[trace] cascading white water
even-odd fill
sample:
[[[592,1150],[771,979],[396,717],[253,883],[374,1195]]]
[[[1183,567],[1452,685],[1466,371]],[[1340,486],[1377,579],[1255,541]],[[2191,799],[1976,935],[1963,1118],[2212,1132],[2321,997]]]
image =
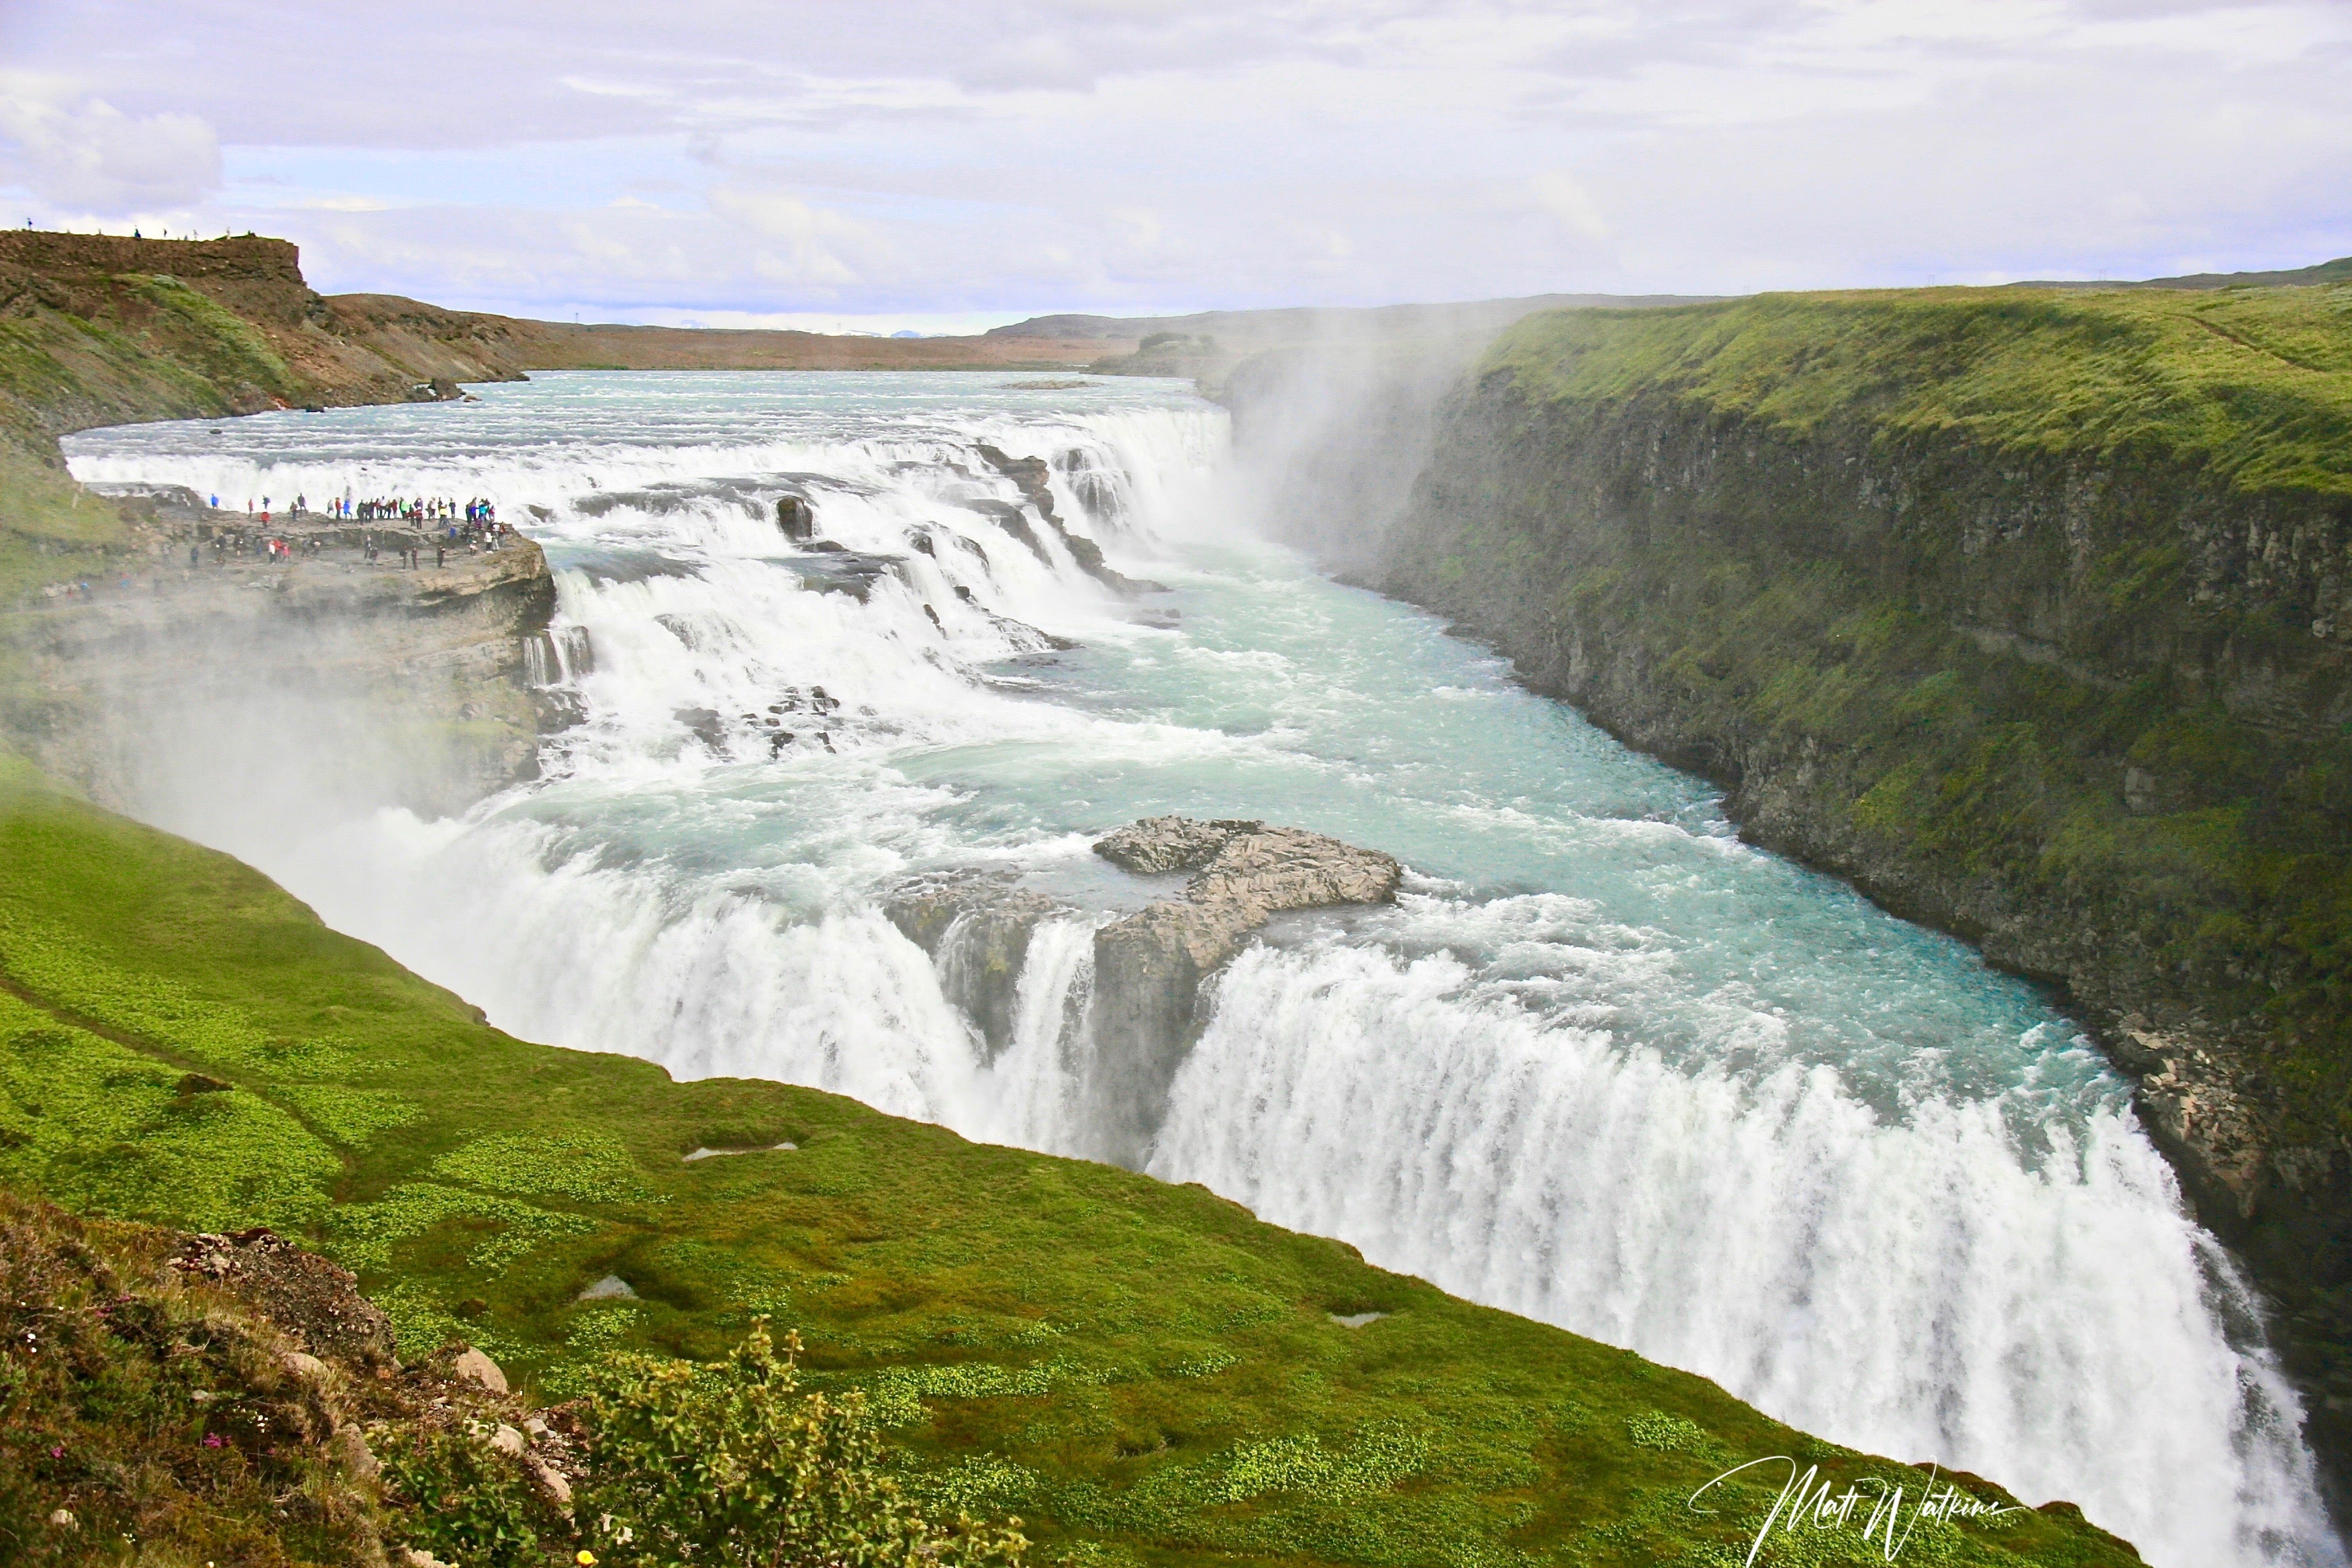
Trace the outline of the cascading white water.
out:
[[[1738,844],[1704,786],[1623,751],[1417,614],[1328,583],[1222,523],[1220,415],[1166,384],[1021,390],[959,377],[572,375],[485,391],[483,404],[95,432],[71,444],[82,478],[186,484],[205,494],[488,494],[541,540],[560,574],[560,622],[541,662],[585,715],[546,747],[547,777],[449,822],[315,803],[256,817],[253,788],[209,789],[198,757],[152,814],[260,865],[320,910],[533,1038],[650,1057],[683,1075],[752,1074],[817,1085],[988,1139],[1086,1155],[1092,928],[1150,893],[1089,855],[1093,833],[1152,811],[1266,816],[1393,851],[1417,870],[1395,910],[1286,920],[1214,983],[1211,1020],[1177,1080],[1150,1170],[1210,1184],[1279,1223],[1347,1237],[1378,1262],[1706,1374],[1777,1415],[1856,1447],[1981,1471],[2032,1498],[2068,1496],[2163,1564],[2342,1562],[2319,1512],[2294,1397],[2261,1349],[2242,1289],[2130,1117],[2126,1089],[2032,992],[1825,880]],[[1066,907],[1037,923],[993,1047],[881,905],[916,872],[999,870]],[[1094,579],[979,445],[1047,459],[1059,516],[1172,591],[1130,604]],[[772,500],[809,496],[830,555],[781,538]]]

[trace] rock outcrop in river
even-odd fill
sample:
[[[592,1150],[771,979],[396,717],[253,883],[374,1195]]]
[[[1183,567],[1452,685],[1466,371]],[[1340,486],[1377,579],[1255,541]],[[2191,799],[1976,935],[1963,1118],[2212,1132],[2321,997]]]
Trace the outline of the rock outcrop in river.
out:
[[[1085,1120],[1100,1157],[1139,1168],[1164,1116],[1169,1086],[1192,1041],[1201,987],[1275,916],[1285,911],[1391,900],[1402,875],[1395,858],[1319,834],[1249,820],[1199,820],[1173,815],[1139,820],[1098,840],[1095,853],[1139,877],[1193,873],[1180,893],[1098,925],[1093,936],[1094,979],[1084,1021],[1091,1055],[1080,1066]],[[974,1020],[992,1060],[1013,1043],[1018,984],[1037,925],[1048,918],[1081,916],[1072,906],[1019,884],[1012,874],[972,871],[920,878],[902,887],[885,902],[887,918],[932,958],[947,997]]]
[[[1392,900],[1402,874],[1394,858],[1318,834],[1241,820],[1203,821],[1171,816],[1141,820],[1097,842],[1096,853],[1138,875],[1195,871],[1180,899],[1163,900],[1102,927],[1096,932],[1092,1032],[1097,1061],[1093,1110],[1115,1160],[1139,1164],[1164,1112],[1168,1087],[1189,1044],[1201,983],[1237,954],[1247,937],[1280,911]]]

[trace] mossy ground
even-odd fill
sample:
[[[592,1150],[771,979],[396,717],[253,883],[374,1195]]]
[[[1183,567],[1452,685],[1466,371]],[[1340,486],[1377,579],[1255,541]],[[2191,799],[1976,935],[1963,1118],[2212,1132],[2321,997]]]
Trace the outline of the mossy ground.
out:
[[[1045,1555],[1104,1562],[1737,1563],[1779,1484],[1736,1486],[1712,1518],[1685,1507],[1696,1488],[1734,1462],[1788,1453],[1838,1479],[1917,1475],[1792,1433],[1700,1380],[1368,1267],[1343,1245],[1276,1230],[1205,1190],[963,1140],[813,1090],[727,1079],[677,1084],[646,1062],[517,1042],[373,949],[334,933],[255,871],[62,795],[17,763],[0,767],[0,1180],[83,1211],[195,1227],[270,1224],[356,1267],[413,1352],[457,1336],[478,1342],[551,1397],[609,1347],[715,1356],[761,1313],[802,1332],[816,1382],[865,1385],[887,1415],[919,1491],[943,1503],[1022,1516]],[[1906,1562],[2108,1563],[2136,1559],[2064,1513],[2021,1511],[1988,1524],[1920,1526]],[[1766,1562],[1875,1561],[1853,1530],[1778,1538]],[[583,1288],[614,1273],[635,1298],[580,1302]],[[690,1150],[798,1145],[686,1163]],[[1360,1328],[1332,1318],[1385,1312]]]
[[[2352,491],[2352,283],[2314,288],[2084,291],[1940,289],[1765,296],[1723,304],[1643,310],[1549,312],[1528,318],[1503,335],[1486,362],[1538,401],[1606,401],[1663,391],[1801,437],[1839,421],[1860,420],[1891,435],[1954,435],[1991,452],[2193,458],[2250,490]]]

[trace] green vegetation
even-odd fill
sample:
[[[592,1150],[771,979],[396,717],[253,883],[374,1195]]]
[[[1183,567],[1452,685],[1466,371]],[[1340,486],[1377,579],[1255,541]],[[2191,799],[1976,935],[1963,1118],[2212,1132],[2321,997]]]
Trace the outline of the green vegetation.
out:
[[[648,1063],[517,1042],[368,946],[337,935],[250,868],[68,798],[13,764],[0,780],[0,1183],[95,1213],[184,1226],[273,1225],[355,1268],[413,1358],[452,1335],[479,1343],[540,1392],[604,1399],[624,1441],[654,1454],[665,1421],[708,1425],[727,1402],[762,1405],[754,1424],[853,1459],[877,1452],[862,1426],[782,1397],[811,1391],[886,1432],[896,1495],[924,1518],[1019,1516],[1037,1559],[1093,1564],[1228,1561],[1406,1564],[1738,1563],[1778,1489],[1761,1479],[1731,1487],[1716,1516],[1691,1513],[1688,1496],[1730,1462],[1787,1453],[1846,1479],[1912,1473],[1792,1433],[1698,1379],[1371,1268],[1341,1244],[1278,1231],[1202,1189],[963,1140],[815,1091],[739,1079],[675,1083]],[[2061,1510],[1920,1528],[1906,1562],[2126,1563],[2130,1552]],[[1875,1549],[1853,1532],[1779,1538],[1766,1562],[1873,1562]],[[761,1317],[794,1328],[803,1347],[795,1387],[744,1338]],[[425,1490],[464,1459],[386,1441],[387,1470]],[[488,1496],[469,1529],[518,1537],[531,1521]],[[695,1147],[759,1148],[789,1141],[796,1149],[685,1163]],[[641,1491],[629,1503],[655,1530],[677,1500]],[[635,1299],[580,1300],[605,1274],[626,1280]],[[33,1455],[19,1484],[37,1511],[49,1485]],[[738,1501],[769,1461],[746,1458],[725,1483]],[[10,1376],[7,1397],[54,1403],[58,1394]],[[1387,1313],[1352,1329],[1334,1315]]]
[[[569,1458],[585,1494],[566,1512],[493,1434],[521,1409],[430,1363],[394,1373],[345,1345],[322,1361],[235,1289],[173,1267],[177,1232],[118,1222],[85,1222],[0,1191],[0,1557],[13,1563],[195,1563],[382,1564],[384,1543],[415,1545],[451,1563],[502,1568],[562,1561],[585,1536],[611,1563],[661,1568],[683,1563],[1020,1564],[1026,1543],[1012,1530],[952,1515],[940,1526],[906,1494],[861,1395],[798,1397],[791,1358],[776,1356],[763,1322],[729,1356],[709,1366],[639,1353],[611,1354],[598,1366],[586,1436]]]
[[[1624,311],[1557,311],[1530,317],[1502,335],[1486,361],[1537,402],[1612,401],[1663,393],[1802,437],[1841,422],[1864,424],[1889,437],[1938,434],[1994,452],[2189,459],[2247,490],[2292,489],[2352,495],[2352,283],[2319,289],[2073,291],[1954,289],[1768,296],[1726,304]]]
[[[286,1337],[216,1294],[168,1281],[161,1270],[171,1236],[141,1226],[85,1226],[0,1192],[0,1559],[14,1563],[230,1562],[258,1564],[380,1562],[378,1500],[320,1447],[326,1415],[316,1394],[285,1365]]]
[[[1013,1524],[992,1527],[961,1515],[950,1529],[928,1520],[887,1471],[888,1453],[861,1393],[799,1394],[795,1339],[780,1357],[762,1319],[740,1346],[718,1362],[700,1366],[674,1358],[625,1353],[610,1357],[589,1403],[593,1482],[580,1501],[607,1561],[654,1568],[691,1562],[728,1568],[875,1568],[925,1562],[958,1568],[1019,1564],[1027,1544]]]
[[[2342,550],[2352,525],[2352,285],[2302,288],[2055,292],[2019,289],[1768,297],[1714,306],[1533,317],[1498,341],[1481,373],[1507,475],[1470,475],[1407,549],[1398,585],[1485,625],[1538,669],[1572,640],[1641,675],[1588,697],[1610,721],[1698,764],[1739,775],[1739,807],[1764,836],[1863,879],[1899,906],[1985,939],[1995,958],[2058,979],[2106,1020],[2137,1012],[2246,1053],[2238,1082],[2289,1145],[2352,1137],[2352,729],[2343,725]]]

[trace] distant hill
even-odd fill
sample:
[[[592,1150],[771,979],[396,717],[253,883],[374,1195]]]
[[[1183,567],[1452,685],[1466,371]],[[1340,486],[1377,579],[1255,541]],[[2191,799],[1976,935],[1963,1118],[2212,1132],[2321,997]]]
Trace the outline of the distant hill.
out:
[[[2015,284],[2019,288],[2088,289],[2151,289],[2192,290],[2258,287],[2298,287],[2352,281],[2352,256],[2300,268],[2258,272],[2205,273],[2134,281],[2092,280],[2042,280]]]
[[[1414,336],[1499,329],[1536,311],[1581,308],[1637,308],[1703,302],[1711,296],[1549,294],[1524,298],[1435,304],[1402,304],[1370,307],[1302,307],[1239,310],[1214,310],[1178,316],[1129,318],[1082,314],[1050,314],[988,331],[985,337],[1138,341],[1161,332],[1211,338],[1234,346],[1337,337]]]

